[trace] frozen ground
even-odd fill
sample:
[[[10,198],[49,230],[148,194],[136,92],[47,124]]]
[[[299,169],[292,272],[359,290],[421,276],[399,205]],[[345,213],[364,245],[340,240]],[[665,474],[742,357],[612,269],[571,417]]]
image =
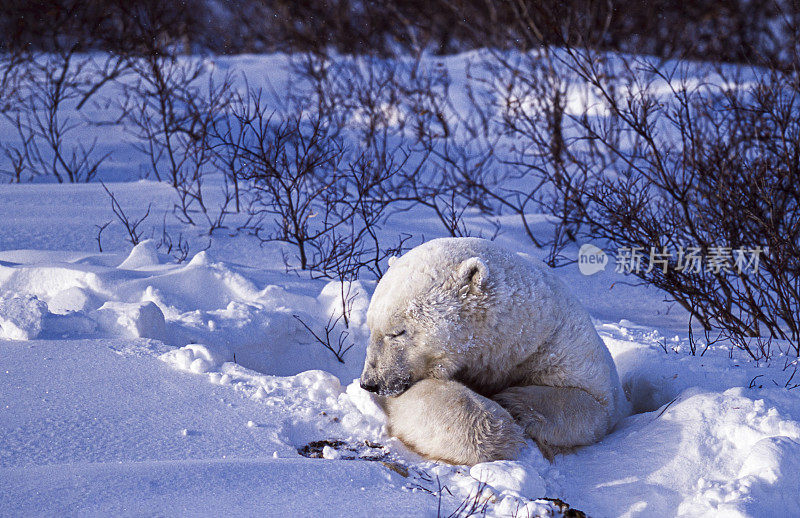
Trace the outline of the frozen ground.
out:
[[[170,232],[184,231],[192,246],[188,261],[178,264],[150,241],[131,249],[116,222],[102,233],[103,254],[98,252],[95,226],[114,219],[101,185],[0,184],[0,516],[102,515],[447,516],[474,501],[490,516],[557,516],[557,505],[541,498],[557,498],[593,516],[800,516],[800,390],[786,388],[797,362],[776,353],[769,364],[756,364],[720,343],[700,357],[688,354],[685,313],[654,290],[629,285],[612,268],[591,277],[582,276],[575,265],[560,268],[557,273],[587,306],[611,351],[637,411],[601,442],[548,463],[530,443],[518,461],[495,462],[470,468],[426,463],[386,435],[382,413],[355,381],[363,363],[367,333],[363,318],[375,280],[367,278],[345,286],[284,271],[280,245],[261,246],[252,236],[222,231],[209,238],[168,219]],[[105,177],[125,208],[136,216],[151,202],[153,237],[161,233],[161,217],[175,201],[168,185],[137,180],[141,168],[121,133],[103,132],[101,144],[118,153]],[[343,288],[354,297],[343,364],[313,339],[304,325],[319,332],[340,311],[339,296]],[[394,216],[384,233],[413,232],[412,245],[443,234],[433,216],[418,210]],[[224,59],[219,66],[259,70],[280,80],[282,60],[273,56]],[[516,250],[538,255],[511,219],[497,241]],[[220,180],[212,177],[207,184],[212,190]]]

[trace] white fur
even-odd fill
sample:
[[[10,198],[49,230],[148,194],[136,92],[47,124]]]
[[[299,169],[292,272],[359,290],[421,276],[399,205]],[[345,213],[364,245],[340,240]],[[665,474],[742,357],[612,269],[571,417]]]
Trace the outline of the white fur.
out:
[[[576,301],[548,267],[540,261],[515,254],[485,240],[473,238],[449,238],[429,241],[395,260],[377,286],[366,317],[372,334],[361,383],[389,396],[385,404],[392,433],[427,457],[465,464],[513,456],[519,444],[518,428],[507,424],[509,414],[539,444],[546,456],[600,440],[629,409],[612,358],[595,330],[585,309]]]
[[[457,464],[474,464],[515,457],[525,440],[524,432],[511,415],[499,404],[474,392],[458,382],[432,379],[423,379],[399,396],[386,398],[385,409],[390,417],[389,432],[400,439],[412,449],[429,458]]]

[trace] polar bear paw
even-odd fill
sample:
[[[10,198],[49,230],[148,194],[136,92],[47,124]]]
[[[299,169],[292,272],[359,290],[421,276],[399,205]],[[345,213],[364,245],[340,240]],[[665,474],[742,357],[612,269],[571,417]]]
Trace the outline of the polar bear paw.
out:
[[[408,447],[426,457],[454,464],[472,465],[483,462],[516,458],[526,439],[524,431],[515,421],[511,414],[497,403],[476,393],[458,382],[432,379],[426,379],[418,382],[399,396],[387,398],[385,404],[389,420],[389,432],[403,441]]]

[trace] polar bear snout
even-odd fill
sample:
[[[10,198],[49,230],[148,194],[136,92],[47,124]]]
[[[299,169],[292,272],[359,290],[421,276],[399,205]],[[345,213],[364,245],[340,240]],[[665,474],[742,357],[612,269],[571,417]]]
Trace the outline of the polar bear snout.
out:
[[[374,381],[370,380],[366,381],[362,378],[360,381],[360,387],[365,390],[369,392],[377,393],[380,391],[380,387],[378,383]]]
[[[371,334],[363,370],[360,379],[360,385],[365,390],[377,393],[382,396],[396,396],[403,393],[416,381],[423,376],[415,375],[413,366],[409,361],[408,349],[413,343],[394,337],[387,338],[385,333],[373,331]]]
[[[396,396],[401,394],[410,388],[412,384],[411,377],[385,379],[385,380],[375,376],[365,368],[365,372],[361,374],[360,383],[361,388],[370,392],[376,393],[382,396]]]

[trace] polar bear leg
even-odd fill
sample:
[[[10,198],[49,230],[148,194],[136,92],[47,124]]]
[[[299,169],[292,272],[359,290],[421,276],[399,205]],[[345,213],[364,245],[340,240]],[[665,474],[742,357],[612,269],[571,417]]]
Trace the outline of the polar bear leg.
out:
[[[524,386],[510,388],[495,395],[493,399],[502,405],[537,443],[545,456],[551,459],[554,454],[578,446],[588,445],[598,441],[608,432],[611,422],[608,407],[603,405],[586,391],[576,388],[541,386]]]
[[[407,446],[426,457],[455,464],[474,464],[488,461],[514,458],[525,441],[525,433],[510,414],[497,403],[474,392],[458,382],[432,379],[426,379],[418,382],[399,396],[386,398],[384,405],[388,415],[390,434],[402,440]]]

